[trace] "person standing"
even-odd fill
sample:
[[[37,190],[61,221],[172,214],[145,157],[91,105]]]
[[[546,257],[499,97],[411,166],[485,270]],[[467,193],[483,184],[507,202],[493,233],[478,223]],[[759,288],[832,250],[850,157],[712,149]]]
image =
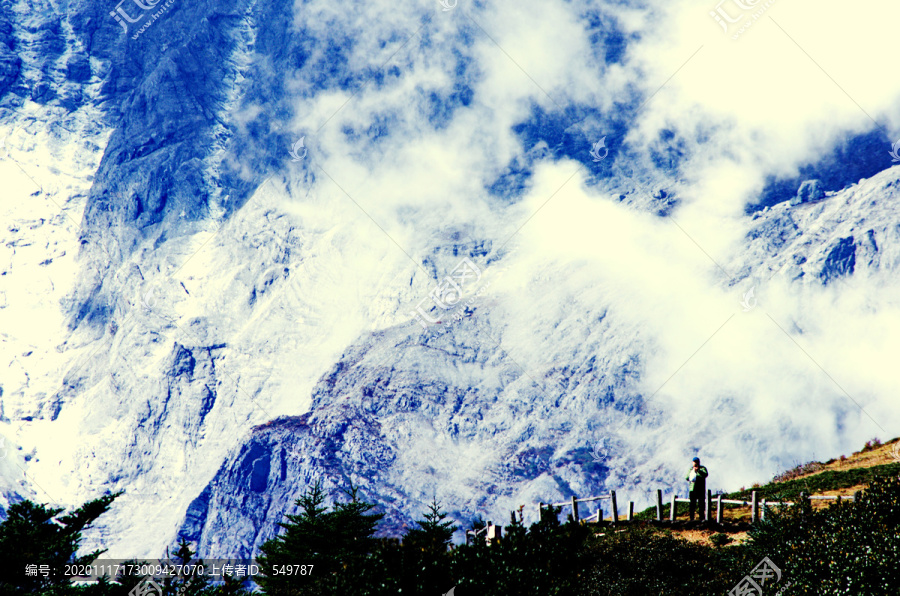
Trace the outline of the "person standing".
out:
[[[690,498],[689,513],[689,519],[693,522],[694,516],[695,506],[698,506],[699,518],[703,522],[705,519],[706,480],[708,473],[706,467],[701,465],[699,457],[694,457],[692,467],[685,479],[690,483],[689,500]]]

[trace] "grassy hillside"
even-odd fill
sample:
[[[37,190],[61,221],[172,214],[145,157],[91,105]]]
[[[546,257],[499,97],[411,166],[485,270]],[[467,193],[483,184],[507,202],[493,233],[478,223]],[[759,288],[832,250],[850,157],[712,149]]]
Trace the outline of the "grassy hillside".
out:
[[[869,486],[874,479],[900,475],[900,437],[883,443],[876,439],[870,441],[860,450],[848,456],[841,455],[826,462],[807,462],[777,475],[768,483],[723,494],[723,499],[750,500],[752,491],[756,489],[759,500],[776,501],[795,501],[803,491],[811,495],[837,495],[848,496]],[[721,530],[731,535],[735,544],[741,542],[746,536],[746,528],[739,525],[751,521],[751,507],[725,504],[723,508],[723,522],[736,525],[734,527],[710,530],[687,527],[672,527],[672,531],[691,541],[709,542],[709,537]],[[654,506],[635,514],[637,520],[655,520],[656,510]],[[675,517],[686,521],[688,514],[688,504],[678,503]],[[823,509],[833,502],[829,500],[813,500],[813,509]],[[663,510],[664,521],[669,519],[669,503],[664,503]],[[713,502],[712,511],[714,516],[715,506]]]

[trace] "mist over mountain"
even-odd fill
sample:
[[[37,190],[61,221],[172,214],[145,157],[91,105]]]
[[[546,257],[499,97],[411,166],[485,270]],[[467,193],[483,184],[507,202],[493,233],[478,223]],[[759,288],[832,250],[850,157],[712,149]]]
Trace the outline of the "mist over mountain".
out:
[[[711,469],[710,488],[731,488],[879,435],[894,436],[900,420],[891,355],[900,352],[898,158],[900,83],[880,74],[876,58],[891,51],[889,27],[831,3],[778,5],[735,41],[711,16],[683,2],[459,3],[200,2],[0,2],[0,367],[0,476],[3,508],[25,497],[62,506],[125,490],[84,545],[120,557],[158,556],[180,536],[197,543],[201,557],[247,556],[275,533],[302,489],[319,478],[334,499],[353,483],[386,514],[381,534],[399,534],[435,496],[458,522],[505,519],[520,504],[534,518],[536,502],[614,491],[645,505],[658,488],[683,493],[683,467],[697,453]],[[829,44],[814,33],[828,27],[841,30],[840,44]]]

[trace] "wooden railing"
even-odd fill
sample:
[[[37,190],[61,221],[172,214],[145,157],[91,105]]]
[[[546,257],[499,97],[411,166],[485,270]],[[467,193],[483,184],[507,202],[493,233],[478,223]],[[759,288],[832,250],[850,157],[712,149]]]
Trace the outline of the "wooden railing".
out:
[[[744,500],[724,499],[722,494],[713,495],[708,489],[702,510],[697,512],[707,520],[711,519],[711,507],[715,501],[715,511],[716,523],[721,524],[723,519],[723,505],[751,506],[751,524],[765,519],[766,511],[771,507],[779,507],[792,506],[797,503],[788,501],[768,501],[764,499],[759,499],[757,491],[753,490],[749,501]],[[570,500],[557,503],[546,504],[542,502],[538,504],[539,513],[547,505],[558,507],[572,507],[572,516],[575,521],[598,522],[602,520],[602,506],[593,514],[585,518],[579,516],[579,503],[607,500],[611,501],[611,517],[613,525],[620,523],[615,490],[608,495],[580,498],[572,496]],[[860,494],[857,490],[853,495],[813,496],[801,494],[801,499],[820,500],[838,500],[847,499],[858,500]],[[674,522],[677,517],[677,503],[690,503],[690,498],[680,498],[673,493],[669,507],[669,521]],[[663,522],[663,505],[662,490],[657,490],[656,509],[656,521]],[[634,502],[629,500],[626,521],[633,521],[634,511]]]
[[[582,498],[578,498],[574,496],[568,501],[546,504],[542,502],[538,505],[538,512],[540,518],[540,513],[544,506],[548,505],[556,507],[567,506],[572,506],[573,518],[576,522],[581,521],[590,522],[591,518],[595,518],[599,522],[602,518],[602,506],[599,506],[597,511],[593,514],[584,519],[580,519],[578,503],[583,503],[597,501],[607,500],[611,501],[611,508],[613,523],[618,524],[619,518],[617,500],[615,491],[611,491],[608,495],[604,495]],[[627,521],[632,521],[634,513],[634,502],[629,502],[627,513]]]
[[[768,507],[779,507],[794,506],[798,502],[784,501],[772,502],[759,498],[756,490],[751,491],[751,497],[749,501],[744,500],[724,499],[722,494],[718,494],[713,498],[712,492],[708,490],[704,503],[704,519],[709,520],[713,501],[715,501],[715,515],[717,524],[723,524],[723,505],[751,506],[751,524],[764,520]],[[620,523],[617,501],[615,490],[606,495],[580,498],[573,495],[569,500],[556,503],[538,503],[538,520],[545,507],[571,507],[574,521],[586,523],[598,523],[603,521],[603,506],[599,504],[596,512],[584,518],[579,516],[579,503],[600,502],[606,500],[610,501],[611,522],[614,526]],[[489,520],[486,526],[478,530],[466,530],[466,544],[470,542],[470,536],[474,539],[483,534],[488,544],[502,535],[502,526],[493,525]],[[851,499],[858,502],[861,493],[857,491],[852,495],[809,495],[801,492],[801,499],[814,500],[836,500]],[[673,494],[669,505],[669,521],[674,522],[677,517],[677,503],[690,503],[689,498],[680,498]],[[656,522],[663,522],[663,505],[662,490],[657,490],[656,501]],[[634,502],[629,500],[626,521],[630,522],[634,521]],[[519,509],[519,520],[522,521],[522,505]]]

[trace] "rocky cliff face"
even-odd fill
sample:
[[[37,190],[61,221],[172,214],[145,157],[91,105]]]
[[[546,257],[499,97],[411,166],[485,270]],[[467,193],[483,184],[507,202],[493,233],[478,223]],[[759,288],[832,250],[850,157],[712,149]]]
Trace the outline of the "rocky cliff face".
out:
[[[520,369],[498,345],[483,341],[486,336],[505,344],[515,296],[494,294],[473,309],[471,314],[439,335],[427,335],[416,325],[401,326],[360,338],[315,385],[310,412],[298,417],[283,417],[256,428],[241,448],[230,455],[211,482],[189,508],[181,533],[210,551],[246,557],[274,533],[286,514],[295,513],[294,499],[316,479],[322,480],[336,498],[353,483],[387,515],[381,531],[394,536],[420,516],[432,494],[439,496],[456,519],[467,521],[480,514],[503,520],[522,503],[533,517],[535,502],[617,490],[621,498],[650,504],[652,487],[679,489],[672,470],[654,468],[652,451],[673,438],[674,425],[647,403],[640,382],[653,335],[623,324],[609,305],[594,303],[554,316],[538,310],[530,324],[537,328],[567,329],[562,344],[576,349],[559,362]],[[884,279],[896,265],[900,235],[892,214],[900,172],[893,169],[811,205],[778,204],[754,216],[746,240],[746,252],[728,266],[737,274],[725,284],[739,288],[831,284],[856,275]],[[721,395],[707,414],[715,428],[741,409]],[[768,420],[742,420],[739,426],[745,433],[767,433]],[[641,450],[634,435],[654,437]]]
[[[676,489],[682,458],[703,448],[720,466],[712,486],[778,467],[814,452],[813,442],[850,440],[858,412],[833,395],[803,407],[790,399],[811,389],[798,383],[777,394],[795,410],[779,419],[777,433],[795,438],[808,431],[808,413],[826,411],[833,417],[803,440],[772,446],[773,421],[747,413],[746,400],[765,393],[762,383],[746,395],[717,375],[728,363],[693,358],[753,286],[760,301],[795,296],[776,314],[813,338],[816,326],[801,313],[804,295],[862,284],[884,298],[897,263],[896,169],[877,161],[857,184],[844,188],[845,177],[800,169],[823,180],[824,199],[790,206],[787,197],[738,221],[735,252],[722,261],[727,274],[704,278],[701,324],[684,310],[662,267],[659,285],[649,292],[634,289],[632,267],[617,267],[629,251],[645,245],[650,260],[673,256],[659,244],[689,189],[682,170],[701,135],[663,129],[647,143],[625,141],[649,92],[581,90],[555,67],[535,73],[550,94],[493,63],[516,38],[487,37],[484,30],[505,31],[503,14],[477,7],[468,15],[412,4],[361,3],[344,12],[325,2],[32,2],[0,0],[0,121],[3,225],[0,231],[0,366],[0,475],[4,505],[24,497],[66,506],[116,490],[126,491],[85,544],[122,557],[157,556],[181,534],[197,542],[203,556],[246,556],[273,534],[303,487],[320,478],[335,498],[353,482],[386,513],[383,534],[399,533],[436,496],[460,523],[479,515],[503,521],[515,507],[613,489],[640,503],[656,488]],[[567,56],[573,68],[621,68],[633,39],[624,22],[598,8],[586,8],[576,32],[591,51]],[[602,222],[622,213],[648,235],[629,240]],[[710,383],[698,396],[679,384],[689,362]],[[539,232],[543,220],[563,222],[550,247]],[[588,253],[602,245],[605,255],[557,253],[557,244]],[[732,349],[712,342],[713,355]],[[573,203],[576,216],[558,216]],[[872,309],[893,307],[886,297]]]

